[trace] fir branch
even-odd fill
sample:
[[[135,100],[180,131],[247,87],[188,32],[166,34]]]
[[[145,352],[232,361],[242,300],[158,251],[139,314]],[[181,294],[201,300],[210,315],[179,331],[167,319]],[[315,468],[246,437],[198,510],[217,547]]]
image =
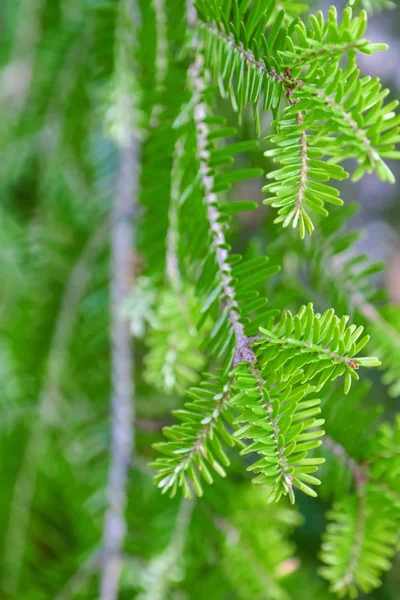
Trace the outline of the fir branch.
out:
[[[164,551],[152,560],[142,574],[142,586],[145,590],[138,595],[138,600],[164,600],[167,595],[170,582],[173,580],[175,571],[178,569],[178,563],[183,560],[182,556],[184,549],[191,518],[195,503],[192,499],[182,499],[178,512],[170,543]]]
[[[125,509],[127,476],[134,446],[133,370],[131,338],[128,322],[121,314],[121,308],[131,290],[131,256],[135,233],[133,221],[136,204],[139,151],[139,144],[131,132],[130,141],[121,149],[119,170],[113,207],[111,231],[112,265],[111,293],[112,339],[112,384],[113,388],[111,406],[111,460],[107,488],[108,507],[105,516],[103,545],[104,559],[100,594],[101,600],[116,600],[118,593],[118,586],[121,564],[121,551],[126,529],[124,513]],[[137,11],[134,3],[130,9]]]
[[[293,221],[293,226],[295,227],[302,213],[303,208],[303,204],[306,188],[308,168],[307,151],[307,133],[304,129],[301,134],[301,173],[299,183],[298,193],[296,199],[296,206],[297,208],[294,220]],[[297,115],[297,124],[301,127],[303,123],[303,114],[299,111]]]
[[[255,362],[254,353],[245,334],[244,327],[240,320],[239,309],[234,289],[232,285],[232,271],[231,266],[227,260],[226,239],[220,219],[221,215],[217,207],[217,195],[213,192],[214,184],[214,177],[208,173],[208,162],[211,154],[207,148],[207,142],[209,131],[205,120],[207,116],[207,108],[203,98],[203,93],[206,87],[203,78],[204,58],[200,50],[200,43],[198,37],[194,34],[192,47],[196,55],[195,59],[189,70],[189,74],[193,93],[192,98],[196,131],[197,152],[200,163],[200,176],[204,191],[204,200],[213,240],[213,244],[220,273],[220,278],[223,291],[224,299],[235,336],[235,355],[234,360],[235,364],[242,362]],[[196,11],[189,4],[188,14],[190,26],[194,27],[196,23]]]
[[[13,595],[17,593],[24,556],[30,513],[35,491],[37,477],[46,447],[47,435],[46,428],[58,418],[57,414],[61,395],[58,388],[68,355],[70,340],[76,321],[80,303],[90,280],[93,264],[105,243],[106,227],[102,224],[89,240],[79,257],[66,284],[55,326],[48,356],[43,386],[39,396],[38,409],[38,420],[34,423],[26,445],[21,466],[16,481],[12,498],[8,529],[6,533],[6,542],[7,551],[5,561],[4,587]]]
[[[357,598],[359,588],[363,593],[368,593],[381,585],[382,573],[390,568],[390,559],[396,551],[398,532],[397,518],[393,518],[393,512],[385,497],[370,486],[366,485],[360,488],[357,495],[347,496],[334,506],[333,510],[328,514],[330,522],[324,535],[321,550],[321,558],[326,565],[319,570],[321,575],[331,582],[331,590],[342,596],[347,593],[351,598]]]
[[[181,140],[178,140],[175,145],[172,170],[171,187],[170,203],[168,215],[169,217],[169,225],[167,235],[166,260],[166,275],[174,291],[179,295],[181,290],[181,281],[178,260],[178,245],[179,239],[178,216],[178,211],[180,195],[180,183],[178,175],[178,164],[183,152],[183,145]]]
[[[367,484],[371,484],[394,503],[396,505],[400,505],[400,493],[394,489],[384,480],[371,476],[370,466],[366,461],[365,465],[358,462],[347,453],[343,445],[339,443],[327,434],[324,438],[323,446],[337,458],[338,458],[344,467],[350,471],[355,485],[361,498],[363,488]]]
[[[283,85],[287,90],[302,84],[298,80],[291,77],[289,72],[279,73],[273,68],[269,69],[263,59],[257,60],[253,53],[250,49],[246,49],[240,41],[239,45],[235,40],[233,34],[227,34],[217,28],[216,26],[201,21],[198,23],[201,28],[206,30],[213,35],[217,39],[222,40],[228,44],[229,48],[233,50],[248,65],[255,68],[266,75],[271,79]]]
[[[369,160],[371,167],[376,168],[377,159],[379,161],[379,156],[374,149],[370,140],[363,129],[359,127],[357,122],[350,113],[346,111],[342,105],[336,102],[334,98],[328,95],[323,91],[310,88],[310,92],[325,101],[335,114],[344,121],[357,136],[365,149],[365,152]]]
[[[363,326],[348,325],[349,317],[344,315],[340,320],[331,308],[321,315],[314,313],[312,303],[303,306],[294,318],[290,311],[283,311],[280,320],[275,325],[272,318],[266,328],[259,327],[263,335],[256,343],[262,354],[264,361],[268,360],[270,368],[276,370],[284,365],[289,376],[292,372],[289,361],[295,361],[296,367],[304,369],[303,382],[310,381],[318,375],[317,391],[321,389],[329,379],[333,380],[340,376],[345,374],[345,394],[350,390],[352,378],[358,379],[357,371],[360,366],[371,367],[378,367],[382,363],[375,357],[361,357],[357,356],[369,341],[369,335],[360,338],[363,332]]]
[[[166,78],[168,73],[168,43],[167,34],[166,11],[165,0],[154,0],[154,9],[156,22],[157,36],[156,61],[156,92],[160,95],[164,91]],[[152,113],[150,117],[150,123],[153,127],[158,125],[158,122],[163,109],[163,103],[156,103],[153,107]]]
[[[359,369],[359,363],[354,359],[347,356],[343,356],[326,348],[319,347],[315,344],[303,342],[292,338],[285,338],[277,339],[266,335],[262,338],[272,346],[277,345],[284,345],[290,347],[294,350],[300,351],[309,350],[309,354],[323,355],[328,357],[335,362],[340,362],[344,365],[352,369]],[[267,331],[262,328],[261,329],[262,332]]]
[[[250,367],[250,371],[256,380],[258,391],[260,395],[262,407],[265,409],[266,415],[266,420],[272,431],[272,436],[277,454],[279,471],[282,484],[292,503],[294,502],[294,495],[292,490],[293,486],[293,478],[291,473],[289,470],[288,458],[285,454],[285,446],[280,442],[283,436],[280,429],[278,415],[274,415],[273,405],[270,397],[266,397],[264,390],[265,383],[259,370],[255,369],[254,367]]]
[[[213,479],[207,467],[207,461],[220,476],[225,476],[225,471],[220,462],[227,466],[229,461],[223,452],[217,439],[217,435],[222,436],[224,440],[232,445],[233,441],[226,431],[222,418],[229,405],[232,382],[231,378],[224,386],[221,380],[209,377],[198,387],[191,388],[186,394],[193,399],[184,409],[173,412],[183,423],[179,425],[175,425],[166,430],[169,441],[156,444],[155,448],[168,457],[159,459],[153,464],[158,470],[156,480],[163,493],[170,491],[171,496],[175,495],[178,485],[183,486],[184,496],[191,497],[190,485],[194,488],[197,495],[202,496],[202,487],[195,473],[194,465],[208,483],[212,483]]]
[[[292,55],[287,52],[284,54],[287,56],[293,57],[293,59],[290,63],[290,69],[295,69],[304,66],[308,66],[315,60],[324,57],[329,59],[329,58],[338,54],[344,55],[347,52],[356,50],[359,48],[360,44],[359,40],[353,40],[348,42],[332,43],[325,44],[316,50],[311,48],[301,48],[301,55]]]
[[[352,545],[348,563],[342,578],[335,582],[334,589],[339,592],[344,589],[347,589],[351,586],[355,585],[355,572],[358,567],[362,550],[362,546],[366,535],[366,502],[364,485],[362,484],[357,490],[358,507],[356,521],[354,536],[354,540]]]

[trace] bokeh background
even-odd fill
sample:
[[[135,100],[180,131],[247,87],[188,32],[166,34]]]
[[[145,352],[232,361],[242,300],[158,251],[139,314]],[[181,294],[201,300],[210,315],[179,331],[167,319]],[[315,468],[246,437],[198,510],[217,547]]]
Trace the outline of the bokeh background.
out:
[[[115,55],[115,0],[0,0],[0,548],[0,598],[6,600],[93,599],[98,597],[98,561],[104,513],[109,441],[110,354],[109,291],[109,216],[117,159],[116,148],[109,135],[111,80]],[[184,505],[161,497],[153,485],[148,463],[152,455],[151,444],[160,439],[161,428],[170,422],[170,410],[181,401],[153,391],[139,378],[143,348],[138,342],[135,352],[137,366],[137,450],[129,477],[128,529],[120,598],[228,600],[274,598],[267,565],[275,560],[268,535],[269,510],[242,477],[242,465],[234,460],[229,481],[219,481],[207,490],[204,499]],[[384,288],[393,303],[400,304],[400,186],[384,184],[370,175],[358,183],[343,185],[345,202],[359,202],[360,212],[352,217],[348,227],[363,231],[353,251],[367,254],[372,261],[385,261],[385,270],[375,276],[375,286]],[[296,559],[280,558],[283,585],[295,600],[330,600],[326,585],[315,577],[320,536],[324,528],[326,504],[299,495],[299,515],[282,515],[297,547]],[[372,75],[378,75],[397,97],[400,90],[400,6],[371,16],[368,31],[369,40],[389,42],[389,51],[362,58],[362,66]],[[240,223],[239,246],[264,240],[272,220],[262,203],[260,180],[235,189],[235,196],[260,201],[260,209]],[[249,582],[241,568],[243,547],[234,552],[237,529],[242,531],[249,552],[257,552],[258,581],[265,596]],[[393,570],[385,576],[384,586],[369,597],[378,600],[400,600],[400,559],[396,557]],[[383,404],[387,416],[398,411],[398,400],[389,397],[383,387],[376,388],[370,402]],[[141,7],[148,32],[156,25],[149,0],[142,0]],[[154,82],[144,60],[141,79],[150,87]],[[146,31],[140,41],[149,64],[154,60],[151,48],[146,50]],[[132,277],[140,270],[140,256],[132,254]],[[255,518],[264,535],[260,540],[252,531]],[[315,0],[310,5],[326,10],[331,2]],[[242,136],[252,130],[251,118],[243,124]],[[394,163],[391,167],[400,182],[400,166]],[[230,109],[223,104],[220,109],[233,121]],[[266,117],[262,130],[268,132],[269,121]],[[347,3],[333,0],[338,9]]]

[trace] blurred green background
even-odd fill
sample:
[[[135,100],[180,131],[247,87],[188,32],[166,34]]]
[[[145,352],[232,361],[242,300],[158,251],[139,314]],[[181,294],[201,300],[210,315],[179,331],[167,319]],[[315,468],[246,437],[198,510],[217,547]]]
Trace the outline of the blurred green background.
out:
[[[118,154],[107,130],[117,35],[115,20],[117,0],[1,0],[0,5],[0,414],[0,600],[97,599],[99,556],[104,514],[109,440],[110,357],[109,290],[109,216]],[[171,422],[170,412],[181,400],[155,392],[140,379],[143,347],[137,343],[135,351],[137,370],[137,450],[129,476],[128,532],[125,547],[121,598],[225,600],[275,598],[269,570],[279,571],[283,586],[295,600],[331,599],[324,582],[316,577],[317,555],[328,503],[298,495],[299,515],[281,507],[281,515],[263,503],[262,495],[248,483],[239,460],[234,458],[228,482],[220,480],[206,490],[204,498],[184,505],[160,496],[147,465],[152,456],[151,444],[159,439],[162,427]],[[372,175],[357,184],[345,184],[343,198],[360,203],[361,209],[348,225],[364,232],[356,250],[386,264],[384,272],[376,277],[376,287],[383,286],[392,302],[400,304],[400,187],[384,184]],[[379,75],[397,97],[400,86],[400,9],[374,13],[368,29],[369,40],[389,42],[390,50],[362,60],[371,75]],[[139,41],[143,59],[140,68],[141,84],[149,89],[153,86],[154,47],[146,46],[156,22],[149,0],[141,0],[143,32]],[[263,208],[241,222],[238,245],[263,244],[270,221],[267,209]],[[393,570],[386,575],[383,587],[369,597],[379,600],[400,600],[400,559],[396,557]],[[292,538],[297,548],[296,559],[290,559],[292,547],[275,540],[268,526],[272,518],[282,521],[282,532],[294,530]],[[386,415],[396,412],[398,400],[390,399],[383,388],[376,388],[371,403],[384,403]],[[262,201],[259,180],[235,190],[238,197]],[[140,257],[132,253],[133,278],[140,267]],[[314,0],[313,7],[326,10],[331,2]],[[252,126],[250,117],[243,125],[243,138]],[[255,568],[256,585],[247,567],[250,562]],[[262,157],[253,156],[255,162],[269,168]],[[400,167],[394,163],[393,169],[400,182]],[[227,106],[220,109],[234,120]],[[267,135],[269,119],[261,128]],[[338,9],[346,3],[333,0]]]

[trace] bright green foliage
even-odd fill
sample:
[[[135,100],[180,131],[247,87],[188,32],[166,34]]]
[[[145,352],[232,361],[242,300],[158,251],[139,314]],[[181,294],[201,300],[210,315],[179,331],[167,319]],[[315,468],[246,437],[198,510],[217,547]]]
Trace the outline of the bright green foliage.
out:
[[[350,496],[335,506],[328,516],[330,520],[322,543],[321,558],[328,566],[321,568],[320,573],[332,583],[332,589],[340,597],[348,596],[352,598],[358,597],[358,589],[367,593],[379,586],[382,573],[390,568],[391,564],[390,560],[395,553],[396,549],[399,522],[393,518],[391,507],[382,497],[378,490],[373,487],[366,486],[358,496]]]
[[[195,12],[187,0],[59,0],[6,0],[6,38],[0,49],[2,76],[0,137],[5,150],[1,170],[0,272],[5,283],[0,290],[1,423],[2,479],[0,543],[5,566],[0,574],[0,596],[6,600],[90,600],[97,597],[110,444],[109,402],[112,397],[110,310],[129,318],[133,341],[135,451],[129,469],[120,598],[155,599],[323,600],[371,592],[380,585],[395,553],[400,521],[400,422],[379,424],[385,401],[382,389],[400,395],[398,309],[379,305],[373,277],[382,267],[354,250],[359,234],[345,228],[355,209],[334,185],[350,175],[341,163],[350,157],[359,163],[353,179],[374,171],[385,183],[394,181],[386,161],[399,158],[400,120],[379,79],[359,74],[358,56],[386,49],[368,41],[366,9],[388,6],[385,0],[359,0],[338,15],[334,7],[311,16],[305,2],[294,0],[197,0]],[[112,306],[109,292],[109,210],[120,192],[115,187],[120,151],[129,141],[127,134],[137,137],[139,185],[134,213],[120,216],[134,223],[136,239],[130,256],[132,292],[121,306]],[[382,361],[382,387],[358,380],[361,367],[378,367]],[[324,527],[323,512],[333,503],[322,544],[319,577],[312,552]],[[258,205],[253,187],[266,175],[267,208]],[[296,547],[290,537],[303,520]],[[138,18],[132,21],[127,11],[136,4]],[[9,87],[9,79],[22,82],[20,91]],[[19,24],[36,22],[30,33]]]
[[[400,501],[400,484],[399,480],[400,458],[400,454],[399,450],[400,444],[400,420],[397,414],[395,422],[392,426],[387,423],[381,425],[375,437],[371,439],[368,449],[369,465],[372,477],[376,482],[385,481],[385,492],[392,501],[399,507]]]
[[[213,480],[208,464],[222,477],[226,475],[224,467],[229,466],[229,460],[222,448],[220,440],[231,445],[235,444],[221,417],[228,409],[229,384],[223,384],[223,379],[211,377],[199,387],[192,388],[188,393],[192,400],[186,404],[185,408],[173,412],[182,423],[174,426],[164,431],[167,438],[172,441],[157,443],[156,448],[167,457],[159,458],[155,465],[158,471],[156,481],[163,492],[169,491],[171,496],[175,495],[178,487],[182,487],[184,496],[190,498],[192,487],[198,496],[203,494],[200,478],[211,484]]]
[[[380,361],[374,357],[356,357],[369,341],[369,336],[360,337],[363,332],[363,327],[347,326],[349,316],[343,316],[340,320],[331,308],[322,315],[314,314],[312,304],[301,308],[298,314],[293,317],[289,311],[284,311],[279,322],[275,326],[267,324],[268,329],[261,327],[260,331],[266,337],[261,339],[260,345],[262,360],[261,364],[267,363],[269,369],[277,370],[285,365],[284,371],[288,377],[299,369],[304,371],[301,383],[306,383],[316,378],[316,391],[320,391],[323,386],[328,380],[332,381],[340,376],[345,375],[345,394],[349,391],[351,384],[351,379],[358,379],[357,370],[360,366],[375,367],[380,366]]]
[[[250,444],[240,453],[246,454],[255,452],[261,457],[247,469],[258,474],[253,481],[266,487],[268,492],[268,501],[278,501],[282,495],[288,495],[293,504],[295,500],[293,485],[308,495],[316,496],[315,491],[306,484],[319,485],[320,481],[311,475],[324,460],[320,458],[307,458],[307,451],[321,445],[320,437],[325,433],[319,429],[324,420],[313,418],[320,413],[320,399],[307,397],[314,389],[308,385],[298,385],[302,374],[295,375],[287,381],[280,382],[279,377],[271,378],[271,384],[261,384],[258,378],[244,370],[238,370],[236,384],[241,393],[232,399],[232,405],[240,410],[240,415],[235,422],[243,425],[235,433],[235,437],[249,440]]]
[[[394,112],[398,102],[383,103],[390,90],[382,88],[378,78],[361,77],[356,61],[358,52],[369,54],[386,48],[386,44],[373,44],[362,38],[368,22],[365,11],[353,18],[351,8],[344,9],[340,23],[335,8],[331,7],[326,20],[321,12],[311,18],[308,26],[297,18],[287,25],[284,8],[277,14],[275,10],[276,0],[253,3],[227,0],[210,4],[201,0],[197,4],[202,21],[207,62],[224,96],[229,94],[233,105],[240,113],[247,104],[253,105],[257,133],[259,130],[259,107],[261,103],[264,111],[271,109],[274,115],[278,115],[282,97],[286,96],[289,105],[275,123],[278,133],[270,138],[278,147],[268,152],[282,167],[267,176],[277,180],[264,189],[274,195],[267,202],[280,209],[277,221],[299,227],[301,237],[313,232],[313,225],[305,207],[326,216],[325,202],[336,204],[341,203],[336,191],[325,184],[331,179],[343,179],[349,175],[336,164],[352,156],[358,160],[359,166],[353,176],[354,181],[366,173],[376,172],[381,179],[393,183],[394,177],[384,160],[400,157],[394,146],[399,140],[399,117]]]
[[[189,387],[197,382],[199,378],[199,374],[205,367],[204,355],[200,351],[201,342],[204,336],[197,331],[195,325],[199,317],[199,310],[192,293],[181,291],[179,298],[169,290],[165,290],[159,297],[152,316],[150,332],[146,339],[149,349],[145,359],[144,380],[156,388],[168,393],[175,391],[182,394]],[[132,312],[136,312],[133,307]]]
[[[266,504],[266,493],[261,487],[241,491],[236,497],[235,506],[228,524],[224,523],[226,534],[226,541],[224,557],[224,564],[227,576],[231,581],[236,593],[241,600],[251,600],[264,596],[267,590],[268,597],[272,600],[289,600],[290,596],[284,588],[285,571],[290,573],[290,569],[296,567],[296,560],[293,556],[295,549],[293,543],[288,538],[293,529],[302,524],[301,515],[293,509],[282,505]],[[254,522],[252,518],[254,514],[259,515],[258,527],[254,527]]]
[[[395,8],[395,3],[391,0],[349,0],[350,6],[354,6],[355,8],[359,8],[360,6],[366,10],[366,11],[371,13],[378,10],[385,9]]]
[[[398,451],[399,436],[398,418],[393,428],[387,424],[378,427],[380,409],[363,408],[361,404],[370,386],[365,384],[344,397],[340,390],[335,390],[326,397],[322,406],[327,438],[325,449],[326,462],[321,469],[322,491],[325,496],[334,496],[335,504],[322,545],[321,558],[326,566],[321,569],[321,574],[331,582],[332,590],[341,595],[355,597],[357,587],[367,593],[379,586],[382,572],[390,569],[390,559],[396,548],[399,519],[400,492],[396,475],[400,466],[400,455]],[[357,493],[352,492],[356,486]]]
[[[265,152],[265,156],[271,157],[282,166],[277,170],[269,172],[267,177],[276,181],[263,187],[263,191],[269,192],[273,197],[263,202],[280,209],[275,223],[282,222],[283,228],[291,224],[294,228],[299,226],[300,238],[304,238],[306,231],[310,236],[314,230],[314,226],[307,212],[306,207],[323,216],[327,216],[328,212],[324,207],[324,203],[339,205],[343,204],[336,189],[324,183],[331,179],[344,180],[348,175],[342,167],[320,160],[324,155],[326,140],[306,132],[302,112],[293,117],[281,119],[275,123],[279,133],[269,137],[270,141],[277,145],[276,149]]]
[[[169,457],[157,460],[159,486],[174,495],[178,486],[183,486],[185,494],[190,495],[189,481],[199,495],[203,492],[196,476],[196,467],[207,482],[212,484],[212,477],[205,464],[203,458],[220,474],[225,474],[218,461],[228,466],[229,461],[220,447],[218,435],[224,443],[233,444],[224,424],[218,419],[230,403],[241,412],[235,423],[242,426],[235,433],[236,438],[252,441],[241,454],[256,452],[262,457],[248,469],[259,473],[254,482],[269,486],[270,501],[278,501],[283,493],[294,503],[293,484],[306,493],[316,495],[307,483],[319,485],[319,481],[310,475],[323,460],[306,458],[308,451],[321,445],[320,437],[324,434],[319,429],[324,420],[313,418],[320,413],[319,399],[309,396],[314,390],[320,391],[328,380],[334,380],[341,375],[345,375],[345,392],[349,391],[352,378],[358,379],[357,369],[361,366],[379,366],[379,360],[370,357],[354,358],[369,340],[368,336],[360,339],[363,327],[346,326],[349,317],[337,318],[331,309],[323,315],[314,315],[311,305],[302,308],[295,318],[286,310],[277,325],[271,325],[273,332],[260,327],[262,335],[254,342],[256,367],[244,364],[235,371],[224,387],[222,381],[208,382],[203,388],[192,388],[189,393],[196,401],[185,404],[185,409],[175,413],[184,423],[165,430],[165,435],[173,441],[158,444],[157,448]],[[309,385],[314,379],[316,386]]]
[[[400,372],[400,363],[399,359],[400,353],[400,338],[399,319],[400,315],[398,307],[386,307],[379,312],[371,312],[371,322],[370,326],[371,334],[374,338],[375,347],[375,351],[382,361],[384,370],[383,381],[388,387],[389,394],[397,398],[400,394],[400,388],[398,376]]]

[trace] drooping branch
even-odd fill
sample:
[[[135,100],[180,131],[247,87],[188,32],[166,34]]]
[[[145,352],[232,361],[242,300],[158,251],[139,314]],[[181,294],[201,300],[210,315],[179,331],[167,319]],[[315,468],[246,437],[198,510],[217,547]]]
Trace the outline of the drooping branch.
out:
[[[200,162],[200,176],[204,191],[204,200],[211,232],[213,237],[213,244],[220,274],[220,278],[225,302],[235,338],[235,363],[242,362],[255,362],[254,353],[246,336],[243,325],[240,321],[240,317],[235,292],[232,283],[231,267],[228,261],[228,252],[226,248],[226,239],[220,219],[221,215],[217,207],[217,195],[212,191],[214,187],[214,177],[209,174],[208,163],[211,155],[207,147],[208,127],[205,121],[207,114],[207,108],[203,98],[203,93],[206,87],[203,77],[204,61],[198,36],[194,33],[192,46],[195,54],[195,60],[189,70],[189,74],[192,90],[192,99],[196,132],[197,152]],[[191,27],[196,26],[196,11],[189,1],[188,6],[188,22]]]
[[[180,184],[177,165],[183,152],[182,140],[178,140],[175,146],[174,153],[174,157],[172,170],[171,193],[169,212],[169,224],[167,236],[166,261],[166,275],[172,287],[178,295],[181,291],[181,284],[178,260],[178,207],[180,195]]]
[[[210,153],[207,142],[209,134],[208,126],[206,122],[207,112],[207,107],[203,98],[206,86],[204,79],[204,58],[201,50],[201,43],[197,34],[193,33],[192,49],[195,55],[195,59],[189,70],[189,77],[192,90],[192,100],[196,130],[197,153],[200,163],[200,176],[204,191],[204,200],[215,252],[223,294],[225,307],[234,334],[235,344],[233,366],[242,363],[248,363],[252,374],[258,382],[261,398],[263,398],[263,379],[261,373],[256,365],[256,358],[251,343],[255,340],[248,337],[240,320],[240,314],[235,289],[232,283],[232,269],[228,259],[229,255],[220,212],[219,213],[217,196],[213,191],[215,183],[213,175],[209,173],[209,166]],[[204,427],[188,455],[188,465],[194,456],[202,447],[223,408],[229,399],[233,378],[231,378],[225,387],[218,404],[222,405]],[[188,0],[188,22],[193,31],[197,23],[197,16],[191,0]],[[277,441],[281,432],[276,419],[273,424],[274,435]],[[285,477],[285,482],[287,489],[291,490],[293,483],[291,477]],[[269,417],[271,408],[267,401],[264,405]],[[283,464],[283,476],[287,475]],[[167,485],[172,485],[173,476]]]
[[[325,436],[323,444],[333,455],[337,457],[340,461],[351,473],[356,487],[358,491],[362,490],[365,485],[370,481],[372,481],[374,486],[382,490],[383,494],[391,498],[397,505],[400,501],[399,494],[394,490],[385,482],[370,479],[370,474],[367,465],[360,464],[348,455],[344,447],[329,436]]]
[[[308,148],[307,139],[307,133],[304,129],[301,134],[301,173],[298,192],[296,199],[296,214],[294,222],[294,227],[302,213],[303,207],[304,197],[306,189],[308,168],[307,153]],[[303,123],[303,116],[300,111],[297,115],[297,121],[300,127]]]
[[[137,203],[140,146],[135,128],[137,119],[135,108],[137,104],[138,87],[135,76],[135,64],[134,60],[136,33],[140,15],[137,0],[124,0],[120,5],[120,18],[121,28],[119,33],[116,72],[123,75],[127,73],[133,85],[126,89],[121,87],[117,104],[120,109],[117,116],[123,127],[123,135],[118,138],[120,152],[116,186],[111,214],[111,275],[110,288],[112,384],[111,409],[111,434],[110,463],[107,486],[107,507],[105,516],[102,548],[103,564],[100,586],[100,600],[116,600],[118,596],[119,582],[122,560],[121,554],[126,530],[125,512],[127,480],[134,447],[134,422],[135,416],[134,401],[133,362],[132,342],[128,318],[123,314],[122,307],[132,289],[132,254],[135,243],[135,228],[134,221]]]
[[[351,129],[360,141],[364,148],[370,164],[374,168],[379,157],[365,131],[359,125],[350,113],[346,111],[342,105],[337,103],[334,98],[328,95],[322,90],[315,90],[315,88],[310,88],[311,94],[316,96],[324,101],[330,108],[338,120],[343,120]]]
[[[350,585],[355,583],[355,572],[359,566],[360,558],[366,534],[367,516],[367,510],[364,485],[360,485],[357,489],[358,508],[354,534],[354,540],[352,546],[348,564],[345,572],[343,576],[339,581],[335,583],[335,588],[338,590],[347,589]]]
[[[184,549],[194,505],[194,499],[182,499],[178,512],[170,543],[161,555],[155,557],[144,571],[143,576],[143,582],[145,589],[144,593],[140,596],[142,600],[164,600],[168,592],[168,588],[171,580],[171,576],[176,568],[177,562],[181,560]]]
[[[112,214],[111,235],[112,258],[111,303],[112,372],[111,431],[111,461],[107,488],[108,506],[105,518],[103,545],[104,560],[101,584],[101,600],[116,600],[118,593],[118,586],[121,564],[121,550],[125,534],[126,526],[124,514],[125,510],[127,477],[134,445],[133,370],[133,362],[130,330],[127,320],[121,313],[121,306],[131,290],[131,259],[134,240],[134,230],[133,221],[137,190],[139,144],[132,134],[130,140],[121,150],[118,178]]]
[[[278,73],[274,68],[268,69],[268,68],[263,59],[257,60],[252,51],[248,49],[245,49],[242,43],[237,44],[233,35],[228,35],[213,25],[200,22],[199,25],[207,30],[218,39],[223,40],[229,47],[232,51],[239,55],[241,59],[245,61],[245,63],[263,73],[273,80],[282,84],[285,88],[296,87],[298,81],[294,79],[287,73]]]

